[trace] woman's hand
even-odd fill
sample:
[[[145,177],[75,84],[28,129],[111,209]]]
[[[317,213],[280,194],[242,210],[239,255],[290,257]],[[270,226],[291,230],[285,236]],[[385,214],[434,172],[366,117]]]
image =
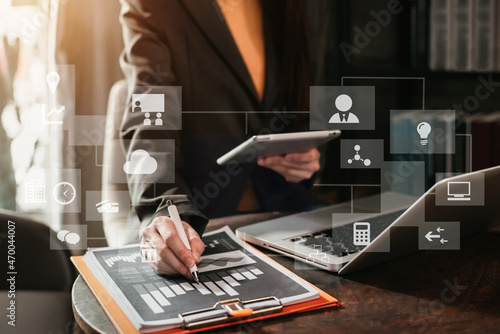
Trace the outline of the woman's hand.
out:
[[[169,275],[174,275],[181,274],[189,279],[193,279],[189,269],[191,267],[200,261],[200,257],[204,250],[205,246],[197,232],[186,222],[182,222],[189,242],[192,250],[192,253],[188,250],[178,235],[173,221],[168,217],[161,216],[154,219],[152,223],[142,231],[141,249],[149,249],[153,248],[155,253],[155,259],[146,259],[150,265],[158,274]]]
[[[288,154],[284,156],[272,156],[261,158],[257,161],[258,165],[269,168],[280,174],[289,182],[293,182],[297,183],[304,180],[310,179],[316,171],[317,172],[320,168],[320,152],[315,148],[307,152]]]

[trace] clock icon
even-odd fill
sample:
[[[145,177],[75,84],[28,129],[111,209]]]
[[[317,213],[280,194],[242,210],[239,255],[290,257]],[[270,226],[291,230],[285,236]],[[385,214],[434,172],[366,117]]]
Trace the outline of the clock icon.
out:
[[[76,196],[76,190],[74,186],[70,183],[68,182],[59,182],[54,188],[53,194],[54,198],[58,203],[63,205],[67,205],[71,203],[75,200]]]

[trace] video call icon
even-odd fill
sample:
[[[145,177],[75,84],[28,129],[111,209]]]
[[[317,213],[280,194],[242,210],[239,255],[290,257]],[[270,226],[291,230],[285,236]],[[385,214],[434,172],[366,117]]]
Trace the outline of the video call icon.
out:
[[[159,126],[163,125],[162,115],[165,111],[165,99],[164,94],[133,94],[132,97],[133,104],[132,108],[132,112],[140,112],[144,113],[144,117],[143,125],[152,125]],[[155,113],[156,119],[152,120],[151,117],[151,113]]]

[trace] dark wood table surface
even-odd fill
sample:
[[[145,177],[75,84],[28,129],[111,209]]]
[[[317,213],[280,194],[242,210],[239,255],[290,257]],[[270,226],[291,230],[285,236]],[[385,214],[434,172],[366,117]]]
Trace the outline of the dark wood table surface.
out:
[[[276,261],[339,300],[340,307],[308,312],[298,315],[290,315],[227,327],[211,332],[218,333],[249,332],[254,333],[305,333],[309,334],[330,333],[395,333],[399,334],[414,333],[500,333],[500,233],[485,232],[462,240],[460,251],[423,251],[346,276],[341,276],[318,269],[266,250],[260,249]],[[78,323],[86,333],[117,333],[113,326],[81,277],[77,277],[72,292],[74,314]],[[233,216],[210,222],[210,231],[226,224],[234,228],[267,219],[274,214]]]

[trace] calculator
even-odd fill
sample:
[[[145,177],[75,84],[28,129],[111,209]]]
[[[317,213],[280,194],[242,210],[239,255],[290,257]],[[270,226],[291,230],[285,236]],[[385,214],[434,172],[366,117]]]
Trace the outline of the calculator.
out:
[[[356,222],[353,226],[353,244],[357,246],[365,246],[369,245],[370,241],[370,223],[366,222]]]

